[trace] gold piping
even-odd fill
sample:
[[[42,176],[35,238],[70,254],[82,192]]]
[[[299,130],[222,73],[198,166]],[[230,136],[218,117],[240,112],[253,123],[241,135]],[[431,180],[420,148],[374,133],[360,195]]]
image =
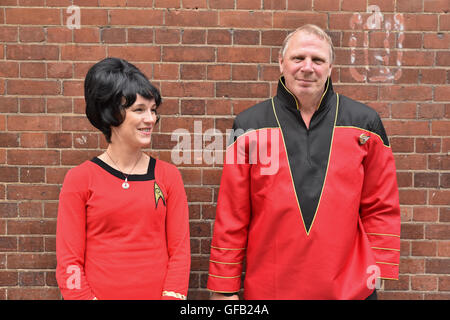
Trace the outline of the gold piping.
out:
[[[208,274],[209,276],[219,278],[228,279],[237,278],[241,277],[241,275],[235,276],[220,276],[209,274]]]
[[[216,247],[211,245],[211,248],[222,250],[244,250],[247,248],[226,248]]]
[[[374,233],[365,233],[368,235],[373,235],[386,236],[397,237],[401,237],[398,235],[390,234]]]
[[[186,300],[186,296],[176,292],[170,291],[163,291],[162,294],[162,296],[167,296],[174,297],[179,299]]]
[[[242,261],[240,262],[223,262],[212,260],[210,259],[209,261],[215,263],[220,264],[224,264],[235,265],[244,263]]]
[[[336,111],[331,140],[330,145],[329,155],[327,165],[325,176],[322,186],[321,192],[314,216],[310,226],[309,231],[306,228],[305,224],[301,210],[295,186],[292,175],[292,171],[290,166],[288,153],[286,147],[283,131],[282,129],[276,112],[273,97],[272,100],[272,106],[275,117],[281,132],[282,137],[285,151],[288,162],[289,171],[295,194],[299,210],[305,231],[308,237],[311,230],[317,214],[318,208],[319,210],[320,203],[327,177],[330,161],[332,151],[332,147],[337,119],[339,108],[339,94],[336,94],[337,98],[336,107]],[[327,92],[325,91],[324,95]]]
[[[400,249],[388,248],[374,247],[370,247],[373,249],[383,250],[394,251],[400,251]]]
[[[375,262],[378,264],[383,264],[390,265],[399,266],[399,264],[386,262]]]

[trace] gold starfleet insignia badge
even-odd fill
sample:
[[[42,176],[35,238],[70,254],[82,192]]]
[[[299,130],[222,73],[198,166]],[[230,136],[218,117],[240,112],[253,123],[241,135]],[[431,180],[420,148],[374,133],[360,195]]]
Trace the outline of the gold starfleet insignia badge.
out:
[[[362,145],[364,145],[369,139],[371,137],[365,134],[361,134],[359,137],[359,144]]]
[[[155,210],[157,207],[160,199],[161,199],[164,205],[165,207],[166,205],[165,201],[164,196],[160,188],[156,182],[155,180],[154,187],[155,205]]]

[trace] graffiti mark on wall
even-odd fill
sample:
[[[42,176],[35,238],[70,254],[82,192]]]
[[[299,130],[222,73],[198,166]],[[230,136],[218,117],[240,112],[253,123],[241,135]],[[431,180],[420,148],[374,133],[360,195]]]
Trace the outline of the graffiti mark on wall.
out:
[[[401,69],[403,53],[402,51],[404,38],[404,19],[403,14],[396,14],[391,17],[385,17],[377,5],[369,5],[366,12],[371,14],[365,21],[360,13],[355,13],[350,20],[350,26],[353,30],[348,44],[351,48],[350,63],[351,61],[350,73],[355,80],[361,82],[386,82],[399,79],[403,73]],[[378,30],[384,33],[383,48],[379,50],[375,50],[369,51],[369,33],[374,30]],[[364,57],[363,68],[356,68],[358,37],[362,36],[363,54]],[[391,37],[397,37],[397,44],[395,50],[391,50]],[[374,53],[374,63],[369,62],[369,53]],[[395,59],[395,64],[391,64],[391,59]],[[392,56],[393,51],[397,52]],[[395,38],[393,42],[395,47]]]

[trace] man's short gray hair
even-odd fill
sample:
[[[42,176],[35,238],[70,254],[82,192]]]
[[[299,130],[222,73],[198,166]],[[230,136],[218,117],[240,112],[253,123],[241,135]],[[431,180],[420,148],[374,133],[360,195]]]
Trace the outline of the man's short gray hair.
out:
[[[306,24],[289,33],[284,40],[282,46],[280,50],[280,54],[283,58],[285,54],[286,53],[289,41],[292,37],[295,34],[299,32],[304,32],[316,35],[317,36],[321,39],[327,41],[330,47],[330,63],[333,63],[335,58],[335,54],[334,47],[332,41],[330,37],[324,30],[317,26],[312,24]]]

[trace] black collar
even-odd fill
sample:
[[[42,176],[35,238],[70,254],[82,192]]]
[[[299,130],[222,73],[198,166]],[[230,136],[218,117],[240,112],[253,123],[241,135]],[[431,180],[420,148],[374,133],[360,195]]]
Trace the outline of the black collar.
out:
[[[285,80],[284,76],[281,76],[278,83],[277,92],[277,98],[280,99],[283,104],[284,105],[295,110],[299,108],[300,104],[298,100],[292,92],[287,88],[285,84]],[[316,112],[319,113],[329,108],[329,103],[330,99],[334,96],[334,92],[330,76],[327,80],[324,90],[324,93],[321,100],[319,107]]]

